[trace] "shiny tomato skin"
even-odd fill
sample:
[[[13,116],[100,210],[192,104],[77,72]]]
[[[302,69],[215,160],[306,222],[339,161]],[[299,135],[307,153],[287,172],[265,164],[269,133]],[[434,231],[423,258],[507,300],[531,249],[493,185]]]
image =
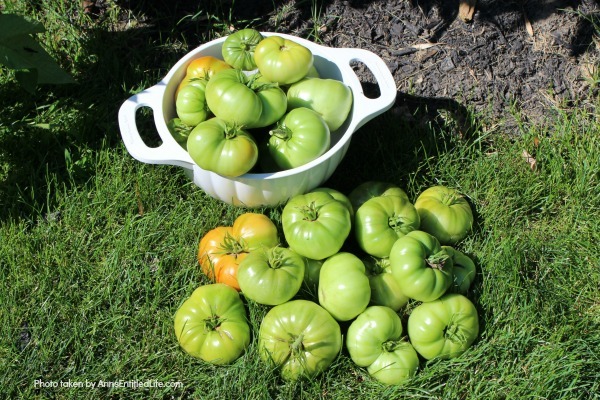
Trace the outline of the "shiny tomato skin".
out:
[[[436,359],[448,359],[457,357],[464,353],[473,343],[479,334],[479,319],[477,310],[472,302],[464,295],[453,293],[449,293],[434,301],[421,303],[410,313],[407,326],[409,338],[418,353],[427,360]]]
[[[341,350],[343,344],[340,326],[337,322],[327,311],[317,304],[307,300],[299,299],[289,301],[271,308],[262,320],[258,335],[258,344],[259,354],[262,360],[277,367],[284,379],[294,381],[303,378],[312,378],[326,370],[337,357]]]
[[[292,40],[286,39],[280,36],[273,35],[265,38],[256,46],[254,54],[254,59],[261,74],[270,81],[278,83],[282,85],[287,85],[296,82],[305,77],[313,65],[314,59],[312,52],[304,46]]]
[[[198,124],[190,133],[187,140],[187,149],[191,158],[200,168],[220,174],[224,176],[235,177],[245,174],[253,168],[258,159],[258,148],[251,134],[244,130],[236,127],[219,118],[215,117]]]
[[[231,363],[241,356],[248,346],[250,341],[250,328],[247,320],[246,311],[237,291],[224,284],[217,283],[198,287],[181,305],[176,312],[174,318],[174,331],[180,345],[186,352],[192,356],[213,364],[222,365]]]

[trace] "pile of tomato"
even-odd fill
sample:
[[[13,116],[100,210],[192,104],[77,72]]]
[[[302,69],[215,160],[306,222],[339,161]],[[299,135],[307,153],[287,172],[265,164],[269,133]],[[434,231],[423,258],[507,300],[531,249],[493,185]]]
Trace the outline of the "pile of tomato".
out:
[[[314,376],[325,370],[343,352],[378,381],[388,384],[399,384],[417,374],[421,360],[454,358],[465,352],[479,335],[479,321],[476,308],[466,295],[477,273],[474,261],[455,247],[471,232],[474,218],[469,202],[457,190],[443,186],[433,186],[419,194],[413,204],[402,189],[390,183],[369,181],[360,185],[347,195],[329,188],[319,188],[291,198],[282,208],[280,228],[265,214],[248,212],[240,215],[231,226],[218,226],[203,235],[198,245],[198,262],[203,272],[213,283],[201,286],[180,306],[175,316],[175,333],[181,347],[189,354],[210,363],[229,364],[242,355],[249,346],[251,338],[256,338],[259,356],[279,370],[283,378],[291,380]],[[251,332],[246,306],[253,302],[270,307],[261,322],[259,332]],[[406,322],[400,317],[408,314]]]
[[[277,35],[265,37],[255,29],[244,29],[227,36],[222,45],[222,59],[210,56],[199,57],[188,64],[185,75],[178,87],[174,99],[177,116],[169,121],[167,125],[174,138],[187,150],[193,161],[202,168],[225,176],[234,177],[250,172],[272,172],[299,167],[319,157],[330,148],[331,132],[338,130],[348,117],[353,101],[352,90],[340,80],[321,78],[314,64],[314,57],[310,49],[292,40]]]

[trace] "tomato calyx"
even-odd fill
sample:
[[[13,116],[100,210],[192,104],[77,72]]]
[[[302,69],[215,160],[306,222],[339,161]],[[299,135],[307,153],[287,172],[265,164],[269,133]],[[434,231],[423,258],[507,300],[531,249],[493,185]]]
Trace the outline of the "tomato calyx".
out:
[[[216,315],[212,315],[209,317],[204,319],[205,330],[208,331],[213,331],[218,330],[218,329],[223,322],[223,318],[220,317]]]
[[[463,202],[463,196],[456,192],[448,192],[450,193],[446,193],[441,197],[440,202],[445,205],[449,207],[459,204]]]
[[[455,343],[459,344],[467,342],[468,338],[468,332],[466,332],[460,324],[456,322],[454,317],[453,317],[446,328],[445,328],[443,333],[445,338]]]
[[[404,338],[401,338],[397,340],[388,340],[382,343],[382,347],[384,352],[392,353],[400,348],[404,347],[406,344],[406,340],[405,342]]]
[[[222,253],[231,255],[236,256],[247,252],[247,247],[245,244],[243,239],[238,240],[230,234],[228,232],[223,239],[223,241],[220,247],[222,249]]]
[[[286,258],[283,253],[278,246],[273,248],[267,251],[268,259],[268,264],[270,268],[274,269],[278,269],[286,265]]]
[[[442,250],[443,251],[441,251],[430,256],[425,260],[427,265],[430,267],[434,269],[443,270],[447,262],[450,257],[448,253]]]
[[[277,127],[269,131],[269,135],[277,137],[278,139],[286,141],[291,139],[292,137],[292,130],[285,126],[286,125],[278,124]]]
[[[305,221],[308,221],[312,222],[316,221],[319,217],[319,213],[321,206],[318,206],[315,201],[312,201],[311,203],[302,207],[298,207],[298,208],[302,213]]]
[[[388,218],[388,226],[397,233],[404,233],[405,229],[403,228],[407,225],[410,225],[411,222],[406,220],[408,219],[404,217],[399,215],[392,215],[392,216]]]

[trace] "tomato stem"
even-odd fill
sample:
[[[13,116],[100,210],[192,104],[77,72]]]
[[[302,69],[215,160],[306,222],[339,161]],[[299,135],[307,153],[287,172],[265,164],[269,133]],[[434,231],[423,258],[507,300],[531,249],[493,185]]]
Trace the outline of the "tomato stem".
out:
[[[313,200],[311,203],[303,207],[299,207],[300,211],[302,212],[304,216],[304,220],[309,221],[315,221],[318,219],[320,206],[317,206],[315,202]]]
[[[285,258],[282,253],[282,252],[279,247],[274,247],[268,251],[268,263],[270,268],[274,269],[278,269],[282,267],[285,263]]]
[[[444,331],[444,337],[449,340],[455,343],[459,344],[467,342],[468,335],[465,331],[460,324],[455,321],[456,317],[455,315],[451,320],[447,326]]]
[[[408,223],[406,218],[398,215],[392,215],[388,220],[388,226],[393,229],[396,233],[406,233],[405,231],[405,227]]]
[[[303,334],[300,334],[294,338],[293,342],[291,342],[290,348],[293,354],[297,354],[303,351],[304,350],[303,339]]]
[[[212,331],[217,330],[223,321],[224,320],[220,317],[216,315],[213,315],[208,318],[204,319],[205,329],[207,331]]]
[[[277,127],[269,131],[269,135],[274,136],[282,140],[286,141],[292,138],[292,130],[282,124],[278,124]]]
[[[243,239],[238,240],[231,235],[232,234],[227,233],[224,237],[222,243],[220,247],[225,254],[238,255],[242,253],[246,252],[246,247]]]
[[[382,345],[384,351],[389,352],[393,352],[404,345],[405,342],[402,340],[387,340],[389,341],[385,341]]]
[[[442,250],[437,253],[432,255],[426,259],[426,262],[429,267],[436,269],[443,270],[446,263],[450,257],[448,253],[446,251]]]

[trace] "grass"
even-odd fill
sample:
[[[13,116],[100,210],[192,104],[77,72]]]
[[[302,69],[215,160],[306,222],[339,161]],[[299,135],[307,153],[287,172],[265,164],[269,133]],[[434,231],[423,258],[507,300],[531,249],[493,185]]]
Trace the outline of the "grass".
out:
[[[285,382],[258,360],[255,338],[246,354],[231,366],[215,367],[191,358],[179,348],[172,330],[173,313],[198,285],[207,283],[198,268],[195,253],[200,236],[217,225],[229,224],[246,209],[235,208],[210,198],[186,179],[179,167],[140,164],[127,153],[119,137],[116,112],[126,97],[154,84],[196,42],[222,33],[221,29],[231,21],[230,10],[220,9],[216,2],[203,2],[206,8],[167,13],[157,5],[127,10],[112,2],[109,14],[95,21],[77,12],[77,2],[5,2],[5,8],[41,20],[49,31],[39,39],[81,83],[75,88],[42,87],[34,97],[21,90],[4,69],[0,78],[0,263],[0,384],[4,398],[60,398],[340,399],[377,398],[467,399],[600,399],[600,249],[600,125],[597,115],[580,109],[557,111],[553,125],[521,125],[519,135],[507,135],[501,122],[473,117],[472,135],[466,139],[422,114],[410,123],[392,109],[357,132],[342,165],[326,184],[347,193],[366,179],[388,180],[405,188],[413,200],[422,189],[437,183],[456,187],[467,195],[476,213],[477,227],[458,247],[476,260],[479,274],[468,295],[478,307],[481,323],[480,337],[469,351],[455,360],[423,362],[416,377],[400,387],[385,387],[373,381],[343,353],[325,373],[311,381]],[[120,388],[39,387],[104,381],[181,383],[184,387]],[[268,308],[248,303],[248,315],[255,332]],[[136,28],[122,30],[118,15],[138,15]],[[150,113],[140,116],[140,127],[152,136]],[[280,208],[259,209],[279,223]],[[523,149],[538,161],[535,172],[523,158]],[[181,15],[197,15],[194,25]],[[249,18],[238,23],[258,24]]]

